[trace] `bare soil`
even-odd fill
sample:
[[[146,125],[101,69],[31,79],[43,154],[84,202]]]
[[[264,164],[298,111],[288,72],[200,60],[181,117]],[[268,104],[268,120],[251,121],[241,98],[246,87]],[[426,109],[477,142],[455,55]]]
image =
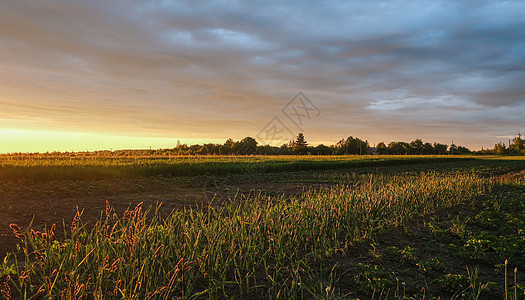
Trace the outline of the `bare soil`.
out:
[[[0,256],[15,249],[16,245],[19,241],[10,228],[10,224],[16,224],[25,230],[29,225],[36,230],[42,230],[56,224],[58,233],[63,232],[62,224],[69,225],[78,210],[83,212],[82,219],[86,224],[94,224],[105,210],[106,200],[120,216],[128,208],[132,209],[138,204],[143,202],[143,207],[153,209],[161,203],[160,210],[162,215],[166,215],[173,210],[188,208],[194,208],[211,203],[219,204],[224,201],[252,193],[264,193],[270,196],[291,195],[298,195],[303,192],[322,186],[318,184],[279,183],[266,181],[214,183],[202,178],[145,178],[143,179],[118,179],[91,181],[64,181],[42,182],[23,181],[13,182],[0,182]]]

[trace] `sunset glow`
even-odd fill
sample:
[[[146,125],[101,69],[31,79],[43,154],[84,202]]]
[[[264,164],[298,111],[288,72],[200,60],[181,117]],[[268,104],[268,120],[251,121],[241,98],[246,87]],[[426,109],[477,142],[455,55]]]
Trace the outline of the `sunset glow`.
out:
[[[29,152],[50,152],[54,151],[67,152],[76,152],[100,150],[142,149],[153,148],[151,149],[171,148],[179,142],[183,143],[192,144],[210,142],[209,140],[191,139],[178,139],[124,136],[87,133],[65,132],[39,131],[17,130],[0,130],[0,140],[10,142],[0,144],[0,153]],[[210,140],[217,143],[223,141]]]
[[[372,145],[379,142],[422,140],[449,144],[453,142],[475,150],[489,147],[525,129],[525,25],[523,1],[480,1],[475,3],[451,1],[332,1],[324,3],[295,1],[279,2],[193,1],[118,1],[19,0],[3,2],[0,14],[0,152],[67,151],[106,149],[173,147],[177,141],[222,143],[228,138],[256,137],[275,116],[294,134],[302,131],[310,144],[334,144],[341,138],[353,136],[368,140]],[[281,111],[301,90],[321,112],[319,116],[295,125]]]

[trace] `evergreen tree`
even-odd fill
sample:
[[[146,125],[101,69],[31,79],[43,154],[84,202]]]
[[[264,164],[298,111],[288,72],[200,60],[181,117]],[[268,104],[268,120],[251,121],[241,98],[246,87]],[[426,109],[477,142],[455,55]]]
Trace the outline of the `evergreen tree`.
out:
[[[299,133],[295,141],[293,141],[293,145],[292,147],[295,153],[300,154],[305,154],[307,149],[308,144],[304,137],[303,133]]]

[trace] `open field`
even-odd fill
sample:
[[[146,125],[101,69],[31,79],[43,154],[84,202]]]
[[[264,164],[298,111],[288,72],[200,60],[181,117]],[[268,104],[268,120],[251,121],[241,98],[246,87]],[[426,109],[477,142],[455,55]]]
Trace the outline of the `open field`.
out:
[[[505,263],[507,259],[509,300],[516,293],[524,297],[525,259],[525,160],[519,157],[332,156],[240,157],[142,157],[132,158],[59,156],[55,157],[2,156],[0,160],[0,253],[12,252],[5,261],[0,272],[5,298],[9,287],[15,299],[33,296],[70,299],[95,297],[120,299],[225,298],[423,299],[477,299],[503,298],[505,294]],[[13,222],[22,228],[14,227],[18,238],[9,227]],[[514,284],[514,267],[518,280]],[[32,222],[33,232],[26,227]]]
[[[389,166],[411,164],[428,164],[436,162],[468,160],[473,158],[462,156],[321,156],[178,156],[153,156],[129,157],[70,155],[0,155],[0,179],[9,180],[29,179],[39,181],[60,180],[64,179],[93,180],[115,178],[142,178],[152,176],[192,176],[249,173],[284,172],[312,170],[320,170],[362,167]]]

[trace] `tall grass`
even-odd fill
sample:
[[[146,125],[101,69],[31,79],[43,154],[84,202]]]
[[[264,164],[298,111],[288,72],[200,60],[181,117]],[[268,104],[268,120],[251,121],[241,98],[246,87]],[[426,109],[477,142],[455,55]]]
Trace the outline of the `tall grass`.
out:
[[[449,174],[421,173],[417,175],[362,175],[357,184],[309,192],[292,199],[270,199],[259,194],[233,199],[230,204],[217,207],[212,205],[195,210],[175,211],[166,218],[160,218],[156,211],[144,213],[141,204],[118,217],[109,205],[98,223],[90,230],[81,222],[81,211],[77,214],[65,239],[56,240],[52,229],[43,232],[23,231],[13,224],[14,231],[22,239],[22,247],[16,254],[14,273],[9,279],[13,292],[25,299],[33,296],[70,299],[84,298],[169,299],[180,297],[191,299],[197,298],[254,297],[278,299],[313,297],[326,299],[336,293],[332,274],[329,270],[324,273],[315,268],[316,262],[333,254],[346,251],[348,247],[373,235],[384,227],[400,225],[415,215],[426,214],[473,199],[491,189],[490,181],[468,173]]]

